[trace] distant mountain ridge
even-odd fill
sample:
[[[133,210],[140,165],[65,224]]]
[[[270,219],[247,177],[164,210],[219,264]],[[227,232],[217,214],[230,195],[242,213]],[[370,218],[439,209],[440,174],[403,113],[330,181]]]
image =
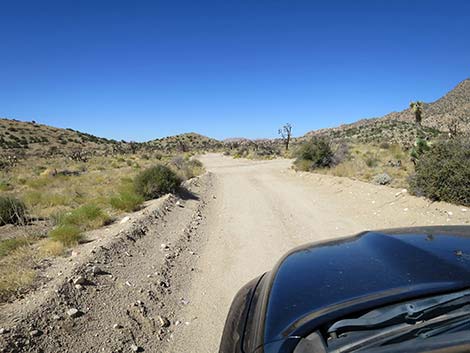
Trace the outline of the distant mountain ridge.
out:
[[[326,136],[336,139],[355,139],[366,142],[389,139],[393,142],[408,142],[414,140],[415,136],[414,119],[414,113],[408,108],[400,112],[392,112],[382,117],[365,119],[359,120],[353,123],[341,125],[337,127],[316,130],[308,132],[304,137],[319,136]],[[455,118],[470,117],[470,79],[465,79],[444,96],[434,102],[424,104],[424,118],[422,124],[430,134],[437,134],[448,131],[448,124]],[[463,124],[460,127],[465,131],[470,131],[470,126]]]
[[[164,153],[213,150],[223,147],[223,142],[195,133],[188,133],[156,139],[146,142],[118,141],[99,137],[71,129],[58,128],[38,123],[34,121],[22,121],[11,119],[0,118],[0,156],[13,156],[17,157],[62,155],[67,156],[78,155],[106,155],[120,153],[133,153],[137,151],[159,151]]]

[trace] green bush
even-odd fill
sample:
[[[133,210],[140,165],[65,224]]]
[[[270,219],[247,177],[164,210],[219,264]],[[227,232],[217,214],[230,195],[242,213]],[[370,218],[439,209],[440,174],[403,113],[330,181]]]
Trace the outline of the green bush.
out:
[[[309,170],[319,168],[327,167],[331,167],[334,163],[334,154],[330,142],[325,139],[313,138],[312,140],[303,143],[298,150],[296,154],[297,158],[295,162],[295,166],[299,169],[304,170]]]
[[[76,245],[82,239],[81,230],[77,226],[69,224],[61,225],[49,232],[49,237],[54,240],[60,242],[64,245],[68,247]]]
[[[415,194],[425,196],[433,200],[440,200],[470,206],[470,189],[469,185],[470,177],[470,142],[464,141],[450,140],[452,141],[441,141],[431,146],[425,154],[421,155],[417,162],[415,175],[411,178],[410,183],[411,189]]]
[[[21,201],[12,197],[4,196],[0,196],[0,225],[11,224],[20,224],[25,222],[26,218],[26,208],[25,204]]]
[[[168,193],[173,193],[177,191],[182,181],[178,175],[168,167],[161,165],[157,165],[139,173],[135,179],[134,183],[136,192],[146,199],[150,199],[157,198]]]

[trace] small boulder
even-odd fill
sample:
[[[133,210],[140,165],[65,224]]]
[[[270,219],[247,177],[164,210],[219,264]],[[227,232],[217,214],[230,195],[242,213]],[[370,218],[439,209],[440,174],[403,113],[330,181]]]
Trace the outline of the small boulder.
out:
[[[36,330],[31,330],[29,333],[31,337],[37,337],[41,335],[42,335],[42,331],[38,330],[34,329]]]
[[[160,323],[161,327],[169,327],[171,323],[170,322],[167,318],[162,316],[158,316],[158,319]]]
[[[82,316],[83,314],[84,313],[75,308],[71,308],[66,312],[68,316],[72,318],[76,318]]]
[[[76,277],[73,281],[73,284],[76,285],[83,285],[87,283],[87,282],[86,278],[80,275],[81,276]]]

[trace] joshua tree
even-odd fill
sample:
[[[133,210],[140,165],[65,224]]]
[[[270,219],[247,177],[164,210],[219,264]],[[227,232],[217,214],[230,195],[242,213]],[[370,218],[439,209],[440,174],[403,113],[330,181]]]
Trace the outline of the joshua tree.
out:
[[[278,130],[278,134],[282,136],[281,137],[284,143],[287,152],[289,147],[292,131],[292,125],[289,123],[288,123]]]
[[[417,102],[412,102],[410,103],[410,107],[413,112],[415,116],[415,121],[417,125],[417,126],[421,127],[421,125],[423,117],[423,102],[419,101],[415,101]]]

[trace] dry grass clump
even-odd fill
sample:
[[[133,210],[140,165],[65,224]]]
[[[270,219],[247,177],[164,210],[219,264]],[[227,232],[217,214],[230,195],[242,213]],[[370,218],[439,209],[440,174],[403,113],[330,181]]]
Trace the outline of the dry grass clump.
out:
[[[37,240],[35,237],[27,236],[22,236],[20,237],[12,238],[1,240],[0,241],[0,258],[1,258],[8,255],[17,249],[22,247],[31,245],[33,243]]]
[[[55,220],[60,225],[70,225],[75,226],[79,228],[83,231],[85,231],[98,228],[109,223],[110,217],[99,207],[93,204],[86,204],[72,211],[56,215]]]
[[[0,301],[4,301],[13,295],[21,293],[32,284],[36,276],[36,273],[34,269],[37,254],[31,246],[22,246],[17,248],[5,256],[0,259]]]
[[[49,232],[49,236],[52,240],[57,241],[61,243],[66,247],[71,247],[77,245],[83,237],[80,229],[77,225],[65,224],[64,225],[60,225]]]
[[[11,224],[24,224],[26,217],[26,206],[22,201],[10,196],[0,196],[0,225]]]
[[[50,257],[62,255],[65,251],[66,247],[65,246],[62,242],[56,240],[48,239],[44,239],[39,245],[38,247],[39,253],[41,257]]]

